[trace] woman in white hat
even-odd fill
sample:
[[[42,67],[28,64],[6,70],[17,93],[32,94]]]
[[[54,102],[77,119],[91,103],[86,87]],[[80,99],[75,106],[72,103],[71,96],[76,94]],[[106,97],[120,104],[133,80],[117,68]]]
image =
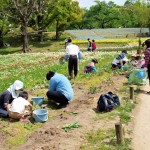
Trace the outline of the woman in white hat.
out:
[[[0,117],[8,117],[8,113],[7,110],[8,104],[10,104],[13,100],[14,99],[18,97],[21,90],[22,92],[23,88],[23,82],[18,80],[16,80],[8,89],[1,94],[0,95]]]

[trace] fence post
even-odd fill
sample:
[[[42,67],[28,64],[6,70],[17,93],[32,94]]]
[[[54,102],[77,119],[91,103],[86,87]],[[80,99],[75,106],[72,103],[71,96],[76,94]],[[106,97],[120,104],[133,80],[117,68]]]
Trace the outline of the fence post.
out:
[[[134,87],[131,86],[130,89],[130,99],[133,100],[134,100]]]
[[[123,130],[121,122],[117,123],[115,125],[116,134],[117,140],[117,144],[123,145],[124,143]]]

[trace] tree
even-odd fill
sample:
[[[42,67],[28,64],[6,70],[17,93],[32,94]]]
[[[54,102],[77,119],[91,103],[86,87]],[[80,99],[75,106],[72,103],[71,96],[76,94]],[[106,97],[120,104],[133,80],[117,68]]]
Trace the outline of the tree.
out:
[[[51,25],[54,21],[53,14],[52,16],[52,11],[55,7],[56,3],[57,5],[58,0],[38,0],[37,2],[36,9],[35,13],[32,14],[32,18],[30,19],[29,24],[34,30],[38,31],[38,41],[42,42],[43,40],[43,31],[45,31],[47,27]]]
[[[6,6],[6,1],[5,0],[1,0],[0,3],[0,47],[1,49],[4,45],[3,37],[6,33],[7,35],[7,33],[9,30],[9,28],[10,24],[7,16],[2,12],[4,12],[5,4]]]
[[[72,28],[82,29],[83,27],[83,21],[82,23],[83,19],[84,13],[85,10],[80,8],[79,5],[79,3],[75,1],[72,3],[72,7],[76,9],[72,9],[72,11],[70,15],[69,23],[68,27],[69,29]]]
[[[126,1],[123,7],[122,5],[119,9],[119,20],[118,20],[120,23],[121,27],[127,27],[125,28],[134,27],[138,27],[137,19],[137,15],[134,11],[134,4],[128,1],[128,4]]]
[[[29,20],[32,13],[34,12],[37,1],[38,0],[23,0],[25,1],[19,0],[7,0],[7,5],[5,14],[11,18],[14,19],[15,23],[17,23],[21,25],[22,36],[23,44],[23,52],[25,53],[30,50],[28,40],[28,36],[27,29]]]
[[[104,2],[106,1],[99,2],[101,1],[95,1],[96,3],[97,4],[89,8],[91,9],[89,10],[86,15],[88,16],[90,22],[95,22],[95,20],[98,24],[98,27],[103,28],[105,28],[109,26],[108,24],[111,22],[115,21],[113,20],[118,20],[118,8],[116,6],[118,5],[114,4],[115,3],[111,1],[108,3]]]
[[[71,23],[76,21],[77,20],[81,19],[82,17],[81,9],[79,7],[79,3],[77,1],[69,0],[59,0],[55,6],[55,7],[52,11],[52,18],[54,18],[56,26],[56,40],[59,40],[60,35]]]

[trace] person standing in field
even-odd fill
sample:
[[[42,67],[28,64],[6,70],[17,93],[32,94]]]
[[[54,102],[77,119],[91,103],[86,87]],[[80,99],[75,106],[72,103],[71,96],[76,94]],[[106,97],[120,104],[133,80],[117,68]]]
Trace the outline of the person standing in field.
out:
[[[91,51],[92,49],[92,44],[90,40],[90,38],[86,39],[88,40],[88,49],[86,50]]]
[[[66,48],[68,44],[68,40],[72,38],[70,37],[69,37],[65,39],[65,48]]]
[[[92,40],[92,45],[91,43],[92,48],[92,52],[96,50],[96,44],[95,40]]]
[[[148,72],[149,86],[150,84],[150,39],[147,39],[142,45],[142,46],[146,46],[146,49],[144,53],[145,57],[143,58],[145,59],[144,70]],[[147,91],[149,92],[145,92],[148,94],[150,94],[150,91]]]
[[[80,52],[80,50],[78,46],[74,44],[72,44],[72,40],[70,39],[68,39],[68,46],[66,48],[66,56],[67,54],[69,58],[68,63],[69,80],[70,79],[72,79],[73,77],[73,69],[74,71],[74,79],[76,77],[78,73],[78,55]]]

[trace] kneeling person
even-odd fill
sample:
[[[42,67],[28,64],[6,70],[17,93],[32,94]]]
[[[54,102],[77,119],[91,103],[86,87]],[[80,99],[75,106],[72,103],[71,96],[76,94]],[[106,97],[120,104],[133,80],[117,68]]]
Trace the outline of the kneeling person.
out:
[[[69,104],[68,100],[69,102],[73,97],[74,93],[70,82],[64,75],[50,71],[46,74],[46,79],[49,80],[50,80],[50,86],[48,91],[47,94],[48,99],[55,101],[57,103],[59,103],[59,108],[63,108],[67,106]]]
[[[128,60],[126,57],[127,53],[128,54],[126,50],[123,50],[122,53],[115,58],[112,63],[112,69],[121,69],[121,68]]]
[[[84,73],[89,73],[96,72],[97,68],[96,70],[95,64],[99,63],[98,62],[97,59],[92,59],[92,61],[85,66],[84,69]]]
[[[9,105],[8,105],[7,109],[9,117],[15,119],[21,119],[21,118],[26,116],[27,115],[31,115],[32,109],[32,104],[31,106],[30,102],[27,101],[28,97],[28,93],[24,91],[20,93],[19,92],[19,97],[13,100],[11,104]]]

